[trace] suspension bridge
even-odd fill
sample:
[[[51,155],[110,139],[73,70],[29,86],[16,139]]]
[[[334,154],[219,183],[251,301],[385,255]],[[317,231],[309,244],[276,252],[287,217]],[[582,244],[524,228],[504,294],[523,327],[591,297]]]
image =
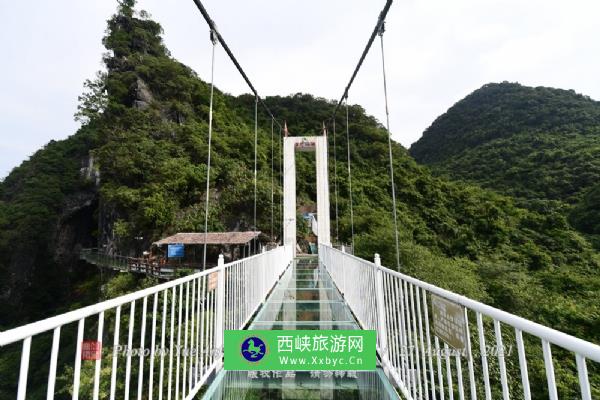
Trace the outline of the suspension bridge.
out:
[[[338,238],[337,171],[334,167],[334,208],[330,207],[328,160],[329,137],[325,135],[310,137],[283,137],[283,242],[277,247],[227,264],[221,255],[218,266],[142,290],[0,333],[0,351],[15,350],[20,354],[14,397],[21,400],[31,397],[30,393],[45,393],[45,398],[100,399],[223,399],[268,398],[297,399],[463,399],[558,398],[556,369],[566,375],[583,400],[590,400],[598,390],[589,383],[597,380],[600,346],[522,318],[400,273],[393,166],[388,116],[386,123],[389,141],[390,181],[393,209],[390,213],[396,225],[396,258],[393,270],[384,266],[376,253],[371,260],[362,259],[332,246],[332,232]],[[354,371],[346,374],[323,371],[264,371],[259,374],[223,370],[224,330],[252,330],[343,329],[377,331],[377,368],[373,371]],[[296,256],[296,183],[294,155],[300,146],[316,152],[318,220],[313,225],[319,241],[317,258]],[[276,125],[283,129],[257,92],[200,1],[194,0],[209,26],[213,45],[209,121],[206,196],[206,219],[209,205],[214,48],[221,44],[255,96],[255,120],[260,104],[271,117],[272,133]],[[385,66],[383,47],[384,22],[392,1],[387,1],[349,82],[335,108],[331,121],[334,157],[337,153],[335,115],[346,106],[346,136],[350,144],[347,101],[349,90],[375,38],[380,37],[382,62]],[[438,325],[444,310],[452,316],[447,322],[460,332],[458,345]],[[57,393],[57,369],[67,371],[69,394]],[[46,354],[44,365],[30,363],[33,355]],[[348,148],[347,169],[351,192],[351,162]],[[90,349],[99,356],[88,358],[90,338],[97,347]],[[387,91],[383,66],[383,82],[387,116]],[[335,228],[331,227],[330,209],[335,210]],[[257,125],[255,121],[255,189],[256,194],[256,139]],[[353,215],[351,203],[352,246],[354,233]],[[255,196],[254,225],[257,213]]]

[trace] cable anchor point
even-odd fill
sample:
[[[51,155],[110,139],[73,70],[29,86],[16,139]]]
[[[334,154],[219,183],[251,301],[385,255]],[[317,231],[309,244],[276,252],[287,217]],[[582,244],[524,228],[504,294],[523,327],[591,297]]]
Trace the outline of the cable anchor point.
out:
[[[378,35],[382,37],[385,31],[385,20],[382,20],[379,25],[378,30]]]

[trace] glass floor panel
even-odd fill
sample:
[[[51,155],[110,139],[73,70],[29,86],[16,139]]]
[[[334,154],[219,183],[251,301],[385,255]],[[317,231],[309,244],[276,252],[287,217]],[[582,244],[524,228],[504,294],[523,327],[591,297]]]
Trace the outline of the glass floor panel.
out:
[[[284,322],[278,321],[262,321],[260,322],[254,322],[250,328],[254,330],[351,330],[360,329],[359,325],[352,321],[321,321],[317,322],[305,321]]]
[[[263,376],[260,371],[256,376],[245,371],[222,371],[216,379],[215,382],[207,392],[204,398],[208,400],[220,400],[224,399],[239,400],[269,400],[273,399],[306,400],[394,400],[399,398],[380,368],[375,371],[359,371],[349,376],[346,372],[326,374],[322,370],[318,375],[308,372],[294,372],[290,374],[283,372],[267,372]]]
[[[375,371],[357,371],[348,375],[348,371],[288,372],[274,372],[220,371],[204,395],[203,399],[212,400],[306,399],[349,400],[383,400],[399,398],[380,368]],[[248,328],[250,330],[352,330],[360,328],[327,271],[319,265],[316,257],[312,258],[297,258],[285,272]]]
[[[294,302],[270,302],[266,304],[260,314],[255,320],[255,322],[266,321],[324,321],[352,321],[354,320],[345,303],[340,301],[323,303],[316,301],[298,301]]]
[[[305,301],[309,300],[313,301],[326,300],[343,300],[336,288],[286,288],[284,289],[276,289],[273,293],[272,300],[278,301],[284,300],[288,301],[292,300],[299,301]]]
[[[288,288],[310,289],[311,288],[333,288],[333,282],[328,280],[322,279],[316,281],[313,279],[302,279],[290,278],[288,282]]]
[[[315,270],[319,270],[319,267],[315,264],[311,264],[313,265],[298,265],[294,270],[294,272],[299,273],[306,273],[311,272]]]
[[[328,280],[329,276],[322,273],[314,272],[292,272],[287,276],[281,278],[286,280],[291,279],[311,280],[313,281]]]

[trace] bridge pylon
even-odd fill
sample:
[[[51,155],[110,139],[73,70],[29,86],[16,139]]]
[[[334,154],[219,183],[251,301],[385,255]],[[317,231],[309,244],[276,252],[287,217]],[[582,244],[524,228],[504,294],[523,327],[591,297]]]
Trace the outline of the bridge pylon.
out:
[[[317,210],[317,234],[319,244],[331,245],[330,228],[330,205],[329,196],[327,136],[312,136],[308,137],[284,137],[284,204],[283,209],[284,245],[290,245],[294,252],[294,256],[296,249],[296,174],[295,151],[314,151],[316,155]]]

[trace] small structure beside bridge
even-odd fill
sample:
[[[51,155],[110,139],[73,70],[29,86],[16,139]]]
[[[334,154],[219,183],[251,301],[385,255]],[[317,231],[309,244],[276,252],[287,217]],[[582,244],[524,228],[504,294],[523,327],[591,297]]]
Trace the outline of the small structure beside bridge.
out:
[[[109,253],[102,249],[82,249],[79,258],[99,267],[128,272],[142,273],[164,279],[171,279],[178,276],[177,271],[184,271],[197,272],[203,270],[203,253],[206,244],[206,269],[211,268],[217,265],[218,258],[221,253],[227,262],[232,262],[238,259],[245,258],[261,251],[262,245],[260,241],[261,231],[246,231],[244,232],[220,232],[198,233],[179,233],[159,240],[153,243],[149,251],[145,251],[141,257],[132,257]]]

